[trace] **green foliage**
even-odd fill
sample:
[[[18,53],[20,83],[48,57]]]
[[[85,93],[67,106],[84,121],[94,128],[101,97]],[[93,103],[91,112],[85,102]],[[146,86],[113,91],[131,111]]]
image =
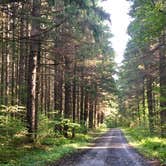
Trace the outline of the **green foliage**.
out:
[[[1,138],[5,138],[4,139],[8,138],[12,139],[15,135],[24,134],[27,132],[26,129],[25,123],[21,118],[25,110],[25,108],[20,106],[8,106],[10,107],[4,106],[2,104],[1,108],[0,117],[0,128]]]
[[[88,131],[88,130],[87,126],[83,125],[80,125],[80,127],[76,129],[76,132],[81,133],[87,133]]]
[[[69,119],[62,119],[61,124],[63,126],[67,125],[69,128],[69,130],[72,130],[73,128],[78,129],[80,126],[80,124],[71,122],[71,120]]]
[[[25,110],[25,108],[21,106],[3,106],[2,104],[0,114],[0,162],[3,161],[4,163],[9,161],[10,159],[11,163],[14,163],[15,159],[20,157],[21,153],[25,152],[23,151],[17,147],[29,141],[26,138],[27,131],[25,122],[19,117],[24,117],[23,114]],[[15,148],[12,147],[15,146]]]
[[[164,12],[161,12],[163,5],[164,7],[164,2],[160,2],[159,4],[157,1],[155,5],[152,5],[150,1],[141,1],[141,3],[138,2],[138,0],[136,0],[133,4],[131,9],[130,14],[134,19],[130,25],[129,28],[129,33],[135,40],[136,42],[140,44],[141,43],[145,44],[153,40],[161,34],[166,24],[165,16]]]
[[[106,124],[108,128],[113,128],[117,127],[117,119],[114,117],[110,116],[106,118],[105,121]]]
[[[12,137],[17,134],[21,133],[25,133],[26,132],[25,123],[24,124],[21,120],[14,118],[6,116],[0,115],[0,130],[1,136]]]
[[[80,126],[81,125],[77,123],[73,123],[70,119],[66,119],[60,118],[58,120],[57,118],[54,122],[54,131],[59,134],[62,135],[64,134],[64,128],[67,127],[67,132],[71,135],[72,130],[75,129],[75,132],[79,131]]]
[[[65,155],[73,152],[77,150],[77,148],[82,147],[80,146],[85,146],[98,136],[103,132],[107,130],[104,128],[98,128],[98,129],[94,131],[90,131],[89,133],[85,134],[77,134],[75,138],[69,139],[70,138],[65,138],[62,136],[56,137],[58,136],[49,135],[48,137],[44,137],[40,144],[32,144],[25,142],[27,143],[16,145],[14,142],[10,147],[5,145],[1,148],[0,149],[0,165],[3,166],[18,166],[16,165],[27,166],[38,165],[43,166],[48,165],[64,156]],[[45,120],[42,121],[47,121],[45,117],[40,118]]]
[[[11,106],[13,105],[9,106],[1,105],[0,107],[1,113],[5,113],[9,115],[11,115],[13,112],[13,115],[18,116],[16,115],[21,115],[25,113],[25,108],[26,107],[17,105]]]
[[[146,156],[150,158],[152,157],[157,158],[160,160],[163,165],[166,164],[166,140],[165,138],[161,138],[156,136],[152,136],[149,132],[149,130],[145,128],[125,128],[127,129],[123,129],[123,130],[127,136],[127,138],[131,144],[137,148],[138,148],[138,150]]]
[[[41,143],[43,140],[44,139],[47,137],[50,137],[54,135],[54,131],[53,130],[54,126],[54,122],[49,119],[48,117],[43,114],[39,114],[39,118],[38,121],[39,121],[38,125],[37,136],[36,141],[37,143]]]
[[[54,6],[55,4],[55,0],[48,0],[48,4],[51,6]]]

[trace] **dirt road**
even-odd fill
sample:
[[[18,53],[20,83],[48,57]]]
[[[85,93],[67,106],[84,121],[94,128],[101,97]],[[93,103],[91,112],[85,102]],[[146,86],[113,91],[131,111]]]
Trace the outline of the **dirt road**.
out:
[[[120,129],[112,129],[98,139],[97,140],[94,145],[79,153],[74,155],[72,155],[56,163],[51,165],[52,166],[152,166],[156,165],[149,162],[136,152],[136,150],[131,147],[127,142]]]

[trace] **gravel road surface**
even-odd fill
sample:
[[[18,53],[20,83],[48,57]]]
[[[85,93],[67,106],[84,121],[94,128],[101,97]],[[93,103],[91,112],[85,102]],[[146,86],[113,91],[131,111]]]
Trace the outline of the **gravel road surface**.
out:
[[[159,163],[157,163],[153,161],[149,161],[147,160],[142,156],[132,147],[128,144],[125,137],[120,129],[112,129],[103,135],[95,141],[94,145],[90,146],[91,147],[86,148],[79,153],[79,152],[70,156],[66,157],[59,161],[49,166],[159,166]]]

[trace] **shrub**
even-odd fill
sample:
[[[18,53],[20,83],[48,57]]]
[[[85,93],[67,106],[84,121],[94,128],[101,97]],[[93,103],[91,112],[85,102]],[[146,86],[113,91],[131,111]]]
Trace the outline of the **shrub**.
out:
[[[54,134],[53,127],[54,129],[54,121],[50,120],[48,117],[43,114],[39,114],[38,125],[37,135],[36,142],[37,143],[41,144],[43,140],[47,137],[52,137]]]
[[[0,123],[0,130],[1,136],[3,136],[5,138],[11,138],[11,139],[16,135],[21,134],[25,134],[27,132],[26,129],[25,122],[21,119],[19,115],[21,115],[24,110],[22,107],[16,106],[8,106],[10,107],[3,106],[3,107],[1,106]]]

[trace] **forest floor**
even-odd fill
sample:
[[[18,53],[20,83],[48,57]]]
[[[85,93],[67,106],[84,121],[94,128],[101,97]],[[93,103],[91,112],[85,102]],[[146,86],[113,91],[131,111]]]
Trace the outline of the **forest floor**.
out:
[[[126,139],[123,134],[123,132],[119,129],[111,129],[111,130],[104,134],[95,141],[94,143],[87,147],[82,147],[78,152],[64,157],[60,160],[48,166],[57,166],[61,165],[66,166],[118,166],[157,166],[161,165],[155,160],[150,160],[146,159],[135,150],[132,146],[128,144]]]

